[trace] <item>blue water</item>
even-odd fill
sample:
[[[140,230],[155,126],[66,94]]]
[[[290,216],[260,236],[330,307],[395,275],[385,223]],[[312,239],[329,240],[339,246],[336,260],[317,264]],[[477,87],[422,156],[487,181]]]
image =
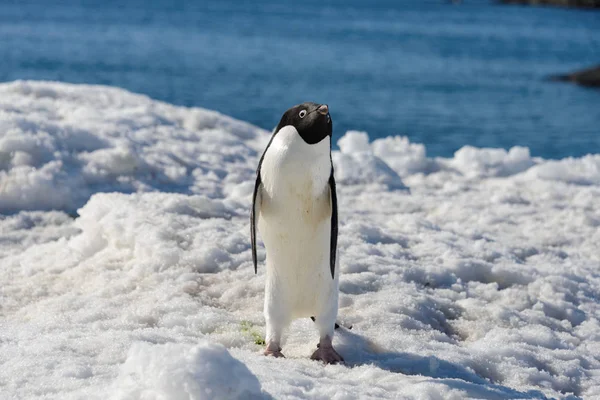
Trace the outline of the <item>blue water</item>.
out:
[[[372,138],[400,134],[427,145],[428,155],[449,156],[465,144],[490,147],[528,146],[536,157],[559,158],[600,152],[600,90],[546,81],[545,76],[600,64],[600,12],[538,7],[501,6],[489,1],[466,1],[457,6],[444,1],[419,1],[309,0],[285,3],[277,0],[193,2],[167,1],[28,1],[0,2],[0,80],[37,79],[104,84],[118,86],[175,104],[208,107],[272,130],[287,107],[306,100],[329,103],[337,138],[349,129],[367,130]]]

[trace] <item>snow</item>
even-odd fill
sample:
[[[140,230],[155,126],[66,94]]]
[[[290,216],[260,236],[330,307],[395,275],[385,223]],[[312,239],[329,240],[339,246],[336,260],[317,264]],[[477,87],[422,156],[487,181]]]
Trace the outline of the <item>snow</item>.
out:
[[[131,348],[114,387],[113,399],[130,399],[134,398],[155,399],[183,399],[187,398],[200,400],[217,398],[228,399],[234,398],[259,399],[263,397],[259,381],[244,364],[235,358],[222,345],[203,341],[199,345],[193,346],[169,343],[153,346],[146,343],[134,343]]]
[[[578,184],[587,185],[600,185],[600,155],[597,154],[593,155],[590,154],[578,159],[569,158],[556,161],[548,161],[531,169],[531,174],[535,177],[548,180],[556,180]]]
[[[262,357],[264,268],[264,248],[259,248],[259,274],[252,273],[249,237],[249,212],[255,167],[271,133],[213,111],[176,107],[115,88],[46,82],[17,82],[0,84],[0,398],[121,399],[301,398],[336,399],[391,398],[430,399],[599,398],[600,392],[600,154],[561,160],[534,159],[526,148],[480,149],[466,146],[450,158],[427,158],[425,147],[400,136],[370,141],[366,133],[347,132],[333,155],[338,186],[340,221],[340,322],[353,329],[338,329],[334,342],[347,364],[327,366],[308,360],[318,340],[313,322],[298,319],[287,333],[283,346],[286,360]]]
[[[535,164],[530,156],[529,149],[524,147],[516,146],[507,151],[503,149],[480,149],[470,146],[465,146],[456,152],[454,158],[449,164],[466,176],[471,177],[494,176],[510,176],[526,170]]]
[[[399,175],[382,160],[376,156],[369,145],[368,133],[362,132],[351,131],[339,140],[338,144],[340,148],[340,152],[334,152],[332,157],[335,167],[335,171],[336,181],[343,185],[349,185],[382,184],[390,190],[406,189]]]
[[[46,83],[43,87],[34,83],[21,81],[2,85],[0,100],[0,185],[1,189],[0,212],[12,213],[22,210],[41,210],[58,209],[72,213],[85,204],[93,193],[114,191],[127,192],[166,190],[170,192],[197,193],[216,198],[231,184],[241,183],[246,176],[247,160],[257,154],[243,139],[256,138],[256,128],[208,110],[178,108],[114,88],[64,86]]]

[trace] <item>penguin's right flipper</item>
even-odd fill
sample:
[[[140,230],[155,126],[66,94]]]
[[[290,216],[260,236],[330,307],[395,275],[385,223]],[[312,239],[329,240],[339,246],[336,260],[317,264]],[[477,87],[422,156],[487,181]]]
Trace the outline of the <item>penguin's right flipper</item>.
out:
[[[260,207],[262,200],[261,186],[262,184],[260,176],[260,171],[258,171],[253,194],[253,202],[251,212],[251,238],[252,258],[254,267],[255,275],[257,272],[257,261],[256,238],[256,225],[258,216],[260,212]]]

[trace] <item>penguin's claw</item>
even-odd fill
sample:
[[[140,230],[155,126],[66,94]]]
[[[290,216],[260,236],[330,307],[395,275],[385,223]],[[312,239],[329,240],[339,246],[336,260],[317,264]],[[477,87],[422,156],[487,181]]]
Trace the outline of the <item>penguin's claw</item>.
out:
[[[281,348],[278,343],[274,342],[269,342],[264,352],[265,357],[266,356],[272,356],[276,358],[285,358],[285,357],[281,352]]]
[[[264,353],[265,356],[272,356],[276,358],[286,358],[280,350],[265,350]]]

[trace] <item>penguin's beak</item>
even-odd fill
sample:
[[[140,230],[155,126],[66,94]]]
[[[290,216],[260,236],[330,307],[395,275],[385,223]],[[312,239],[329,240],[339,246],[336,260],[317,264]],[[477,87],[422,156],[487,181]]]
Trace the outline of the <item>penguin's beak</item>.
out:
[[[322,115],[327,115],[329,111],[328,108],[329,107],[325,104],[322,105],[317,108],[317,112],[321,114]]]

